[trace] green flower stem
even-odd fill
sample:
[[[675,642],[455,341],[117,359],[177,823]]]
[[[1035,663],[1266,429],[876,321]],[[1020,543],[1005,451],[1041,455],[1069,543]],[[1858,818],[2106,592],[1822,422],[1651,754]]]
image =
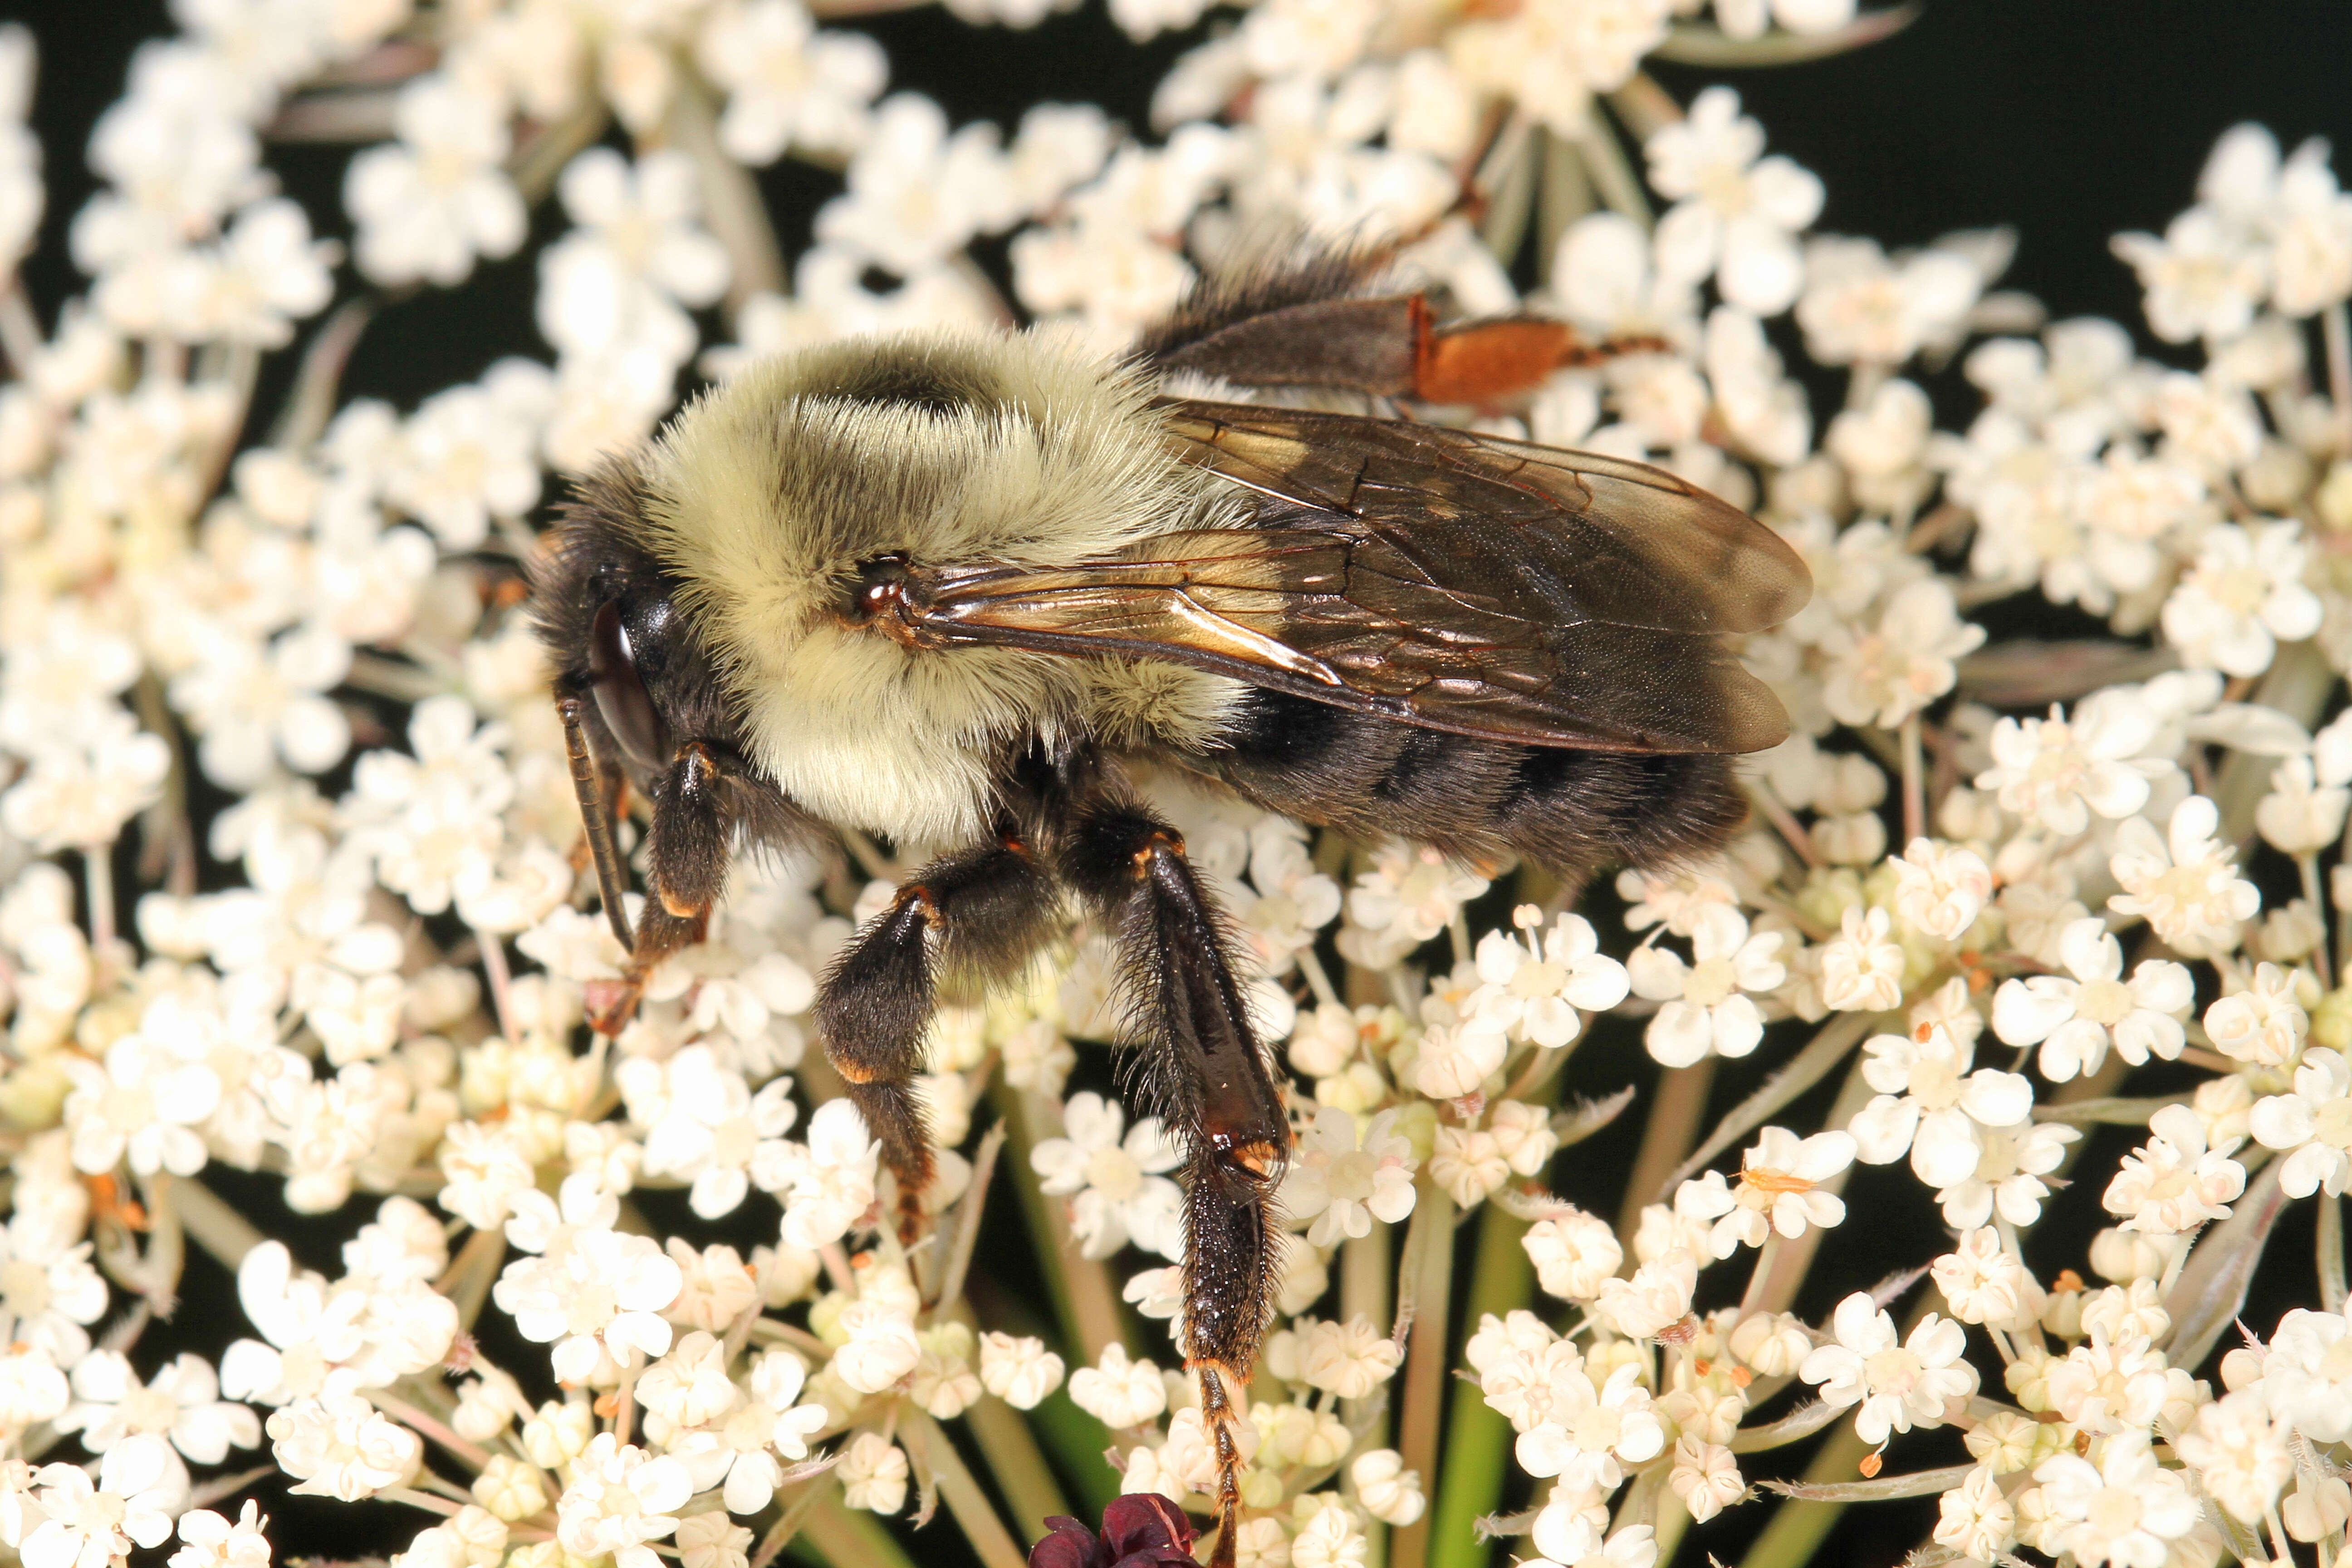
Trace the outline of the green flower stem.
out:
[[[1405,1309],[1412,1314],[1407,1358],[1403,1368],[1400,1447],[1404,1467],[1418,1471],[1425,1479],[1436,1476],[1441,1409],[1450,1364],[1449,1311],[1452,1277],[1454,1205],[1444,1191],[1423,1188],[1412,1215],[1404,1247]],[[1391,1568],[1426,1568],[1431,1546],[1433,1516],[1426,1511],[1421,1521],[1394,1531],[1391,1545]]]
[[[2322,1308],[2327,1312],[2342,1313],[2347,1298],[2346,1258],[2341,1199],[2323,1192],[2319,1194],[2316,1245],[2315,1248]]]
[[[1059,1463],[1059,1475],[1077,1488],[1080,1517],[1098,1517],[1105,1505],[1120,1494],[1120,1473],[1104,1461],[1105,1451],[1116,1447],[1112,1433],[1097,1419],[1076,1405],[1064,1388],[1048,1396],[1027,1416],[1026,1426],[1043,1439],[1044,1448]]]
[[[912,1560],[873,1513],[848,1509],[842,1500],[838,1483],[828,1480],[785,1549],[792,1556],[816,1568],[836,1568],[843,1564],[858,1564],[860,1568],[917,1568]]]
[[[1777,1312],[1789,1310],[1803,1283],[1826,1234],[1821,1226],[1810,1226],[1803,1236],[1790,1242],[1775,1233],[1769,1243],[1780,1242],[1778,1257],[1772,1261],[1759,1296],[1751,1285],[1749,1295],[1756,1308]],[[1863,1075],[1861,1061],[1856,1062],[1822,1124],[1830,1128],[1843,1128],[1868,1103],[1874,1091]],[[1817,1184],[1819,1190],[1840,1195],[1855,1168],[1851,1166]]]
[[[1772,1518],[1742,1561],[1741,1568],[1807,1568],[1848,1504],[1839,1502],[1789,1500],[1781,1501],[1773,1510]],[[1855,1433],[1851,1422],[1843,1423],[1824,1444],[1804,1473],[1805,1482],[1825,1484],[1853,1479],[1870,1447]]]
[[[1662,1072],[1642,1142],[1628,1180],[1617,1230],[1628,1237],[1638,1228],[1642,1209],[1666,1187],[1670,1176],[1692,1143],[1707,1103],[1717,1058],[1710,1056],[1689,1067]]]
[[[999,1082],[991,1090],[1010,1139],[1010,1166],[1018,1177],[1011,1184],[1022,1199],[1032,1235],[1040,1241],[1045,1277],[1060,1326],[1066,1353],[1076,1351],[1072,1364],[1095,1363],[1107,1346],[1115,1342],[1133,1352],[1123,1307],[1102,1262],[1081,1258],[1064,1205],[1030,1180],[1031,1156],[1045,1118],[1045,1097]]]
[[[967,1540],[986,1568],[1025,1568],[1025,1553],[1018,1545],[964,1462],[949,1435],[928,1415],[909,1407],[904,1411],[908,1436],[920,1445],[942,1498]]]
[[[1500,1508],[1513,1440],[1510,1423],[1486,1404],[1476,1383],[1457,1379],[1453,1384],[1441,1474],[1423,1476],[1434,1499],[1427,1516],[1431,1538],[1430,1568],[1484,1568],[1495,1559],[1492,1546],[1477,1539],[1475,1520]],[[1489,1203],[1481,1215],[1465,1324],[1473,1329],[1483,1314],[1499,1315],[1529,1303],[1533,1293],[1533,1268],[1521,1243],[1528,1224]]]
[[[964,1418],[1012,1516],[1016,1534],[1024,1535],[1042,1531],[1044,1519],[1072,1512],[1028,1424],[1013,1408],[993,1395],[985,1395],[967,1410]]]
[[[247,1252],[266,1239],[258,1229],[196,1177],[179,1177],[163,1189],[164,1202],[169,1204],[188,1235],[225,1268],[234,1275]]]

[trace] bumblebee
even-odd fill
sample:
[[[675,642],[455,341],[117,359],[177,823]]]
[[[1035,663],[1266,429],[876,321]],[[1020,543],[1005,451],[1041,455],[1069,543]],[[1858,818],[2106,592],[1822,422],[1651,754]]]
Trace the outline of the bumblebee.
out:
[[[1208,283],[1119,363],[1093,362],[1032,334],[853,340],[770,360],[697,398],[646,447],[579,486],[538,565],[535,598],[604,909],[630,959],[591,1021],[616,1033],[656,964],[702,936],[735,852],[850,829],[940,849],[849,942],[824,978],[814,1015],[824,1046],[879,1144],[908,1220],[934,1167],[914,1087],[936,989],[1003,981],[1066,931],[1073,901],[1115,941],[1142,1110],[1161,1116],[1184,1147],[1183,1348],[1220,1459],[1218,1563],[1232,1562],[1238,1500],[1235,1405],[1269,1317],[1282,1237],[1274,1198],[1291,1141],[1283,1094],[1245,1009],[1234,945],[1175,832],[1132,787],[1136,763],[1175,769],[1269,809],[1360,838],[1405,837],[1469,859],[1524,858],[1575,879],[1607,864],[1651,865],[1717,847],[1745,816],[1730,758],[1781,741],[1786,717],[1722,639],[1784,620],[1811,593],[1803,563],[1774,533],[1689,483],[1644,465],[1385,416],[1231,400],[1236,388],[1379,408],[1507,402],[1583,353],[1561,324],[1523,318],[1440,325],[1423,295],[1369,295],[1350,258],[1317,257]],[[628,922],[614,826],[630,789],[648,798],[643,914]]]

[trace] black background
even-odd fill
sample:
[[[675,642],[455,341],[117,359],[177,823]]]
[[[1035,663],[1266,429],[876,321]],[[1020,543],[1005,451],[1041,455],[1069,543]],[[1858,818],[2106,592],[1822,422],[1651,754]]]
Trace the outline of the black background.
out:
[[[1731,79],[1778,151],[1820,174],[1829,194],[1819,228],[1912,246],[1955,229],[2007,223],[2022,240],[2004,286],[2036,293],[2056,317],[2094,312],[2128,322],[2147,343],[2135,279],[2107,249],[2114,232],[2161,227],[2190,200],[2197,174],[2216,136],[2242,120],[2267,122],[2287,148],[2315,133],[2352,147],[2352,9],[2334,0],[2271,0],[2227,5],[2188,0],[1930,0],[1917,24],[1888,42],[1839,59],[1735,74],[1656,66],[1654,71],[1683,101],[1708,80]],[[937,9],[878,17],[866,25],[890,50],[893,87],[932,94],[957,121],[987,117],[1008,126],[1038,100],[1091,100],[1140,127],[1154,82],[1202,29],[1136,48],[1092,5],[1027,32],[968,28]],[[48,158],[49,218],[26,281],[44,321],[82,284],[66,260],[62,226],[93,188],[80,153],[97,113],[121,94],[131,48],[171,28],[163,5],[141,0],[14,5],[37,34],[45,57],[35,116]],[[546,353],[530,322],[531,264],[523,258],[485,268],[460,291],[424,293],[383,313],[354,358],[345,390],[403,403],[478,374],[502,353]],[[1931,1255],[1941,1222],[1914,1180],[1898,1172],[1856,1175],[1857,1220],[1835,1235],[1801,1309],[1823,1314],[1842,1291]],[[275,1486],[263,1489],[280,1554],[346,1559],[398,1549],[420,1522],[410,1510],[291,1499]],[[217,1352],[245,1328],[225,1279],[199,1257],[191,1260],[185,1308],[171,1329],[150,1331],[136,1357],[150,1373],[179,1347]],[[1921,1541],[1935,1517],[1933,1500],[1849,1510],[1821,1552],[1824,1563],[1893,1563]],[[357,1220],[325,1226],[283,1214],[273,1181],[214,1171],[206,1178],[251,1211],[266,1231],[295,1238],[308,1266],[339,1273],[333,1245]],[[1553,1175],[1562,1192],[1610,1215],[1638,1134],[1639,1111],[1573,1153]],[[2248,1314],[2258,1324],[2312,1297],[2308,1206],[2297,1205],[2281,1226]],[[339,200],[344,151],[297,147],[269,155],[321,233],[349,237]],[[2082,1245],[2098,1223],[2096,1183],[2061,1195],[2031,1248],[2040,1274],[2082,1264]],[[763,177],[789,247],[804,241],[814,206],[838,186],[830,175],[785,165]],[[1651,1076],[1631,1039],[1601,1039],[1579,1055],[1570,1088],[1594,1093]],[[1681,1555],[1738,1561],[1766,1510],[1748,1507],[1693,1533]],[[903,1542],[924,1563],[968,1562],[961,1539],[945,1521]],[[1962,1457],[1948,1433],[1897,1445],[1891,1470],[1953,1462]],[[2094,1138],[2080,1168],[2104,1172],[2134,1139],[2113,1129]],[[1718,1110],[1751,1088],[1763,1069],[1754,1058],[1720,1075]],[[1819,1124],[1832,1082],[1779,1119],[1796,1128]],[[646,1206],[690,1232],[701,1228],[656,1196]],[[991,1223],[1018,1223],[1000,1185]],[[2160,1070],[2134,1079],[2134,1093],[2168,1088]],[[561,224],[543,208],[535,217],[541,238]],[[540,1352],[499,1356],[509,1367],[533,1363]],[[1770,1456],[1792,1470],[1803,1455]]]

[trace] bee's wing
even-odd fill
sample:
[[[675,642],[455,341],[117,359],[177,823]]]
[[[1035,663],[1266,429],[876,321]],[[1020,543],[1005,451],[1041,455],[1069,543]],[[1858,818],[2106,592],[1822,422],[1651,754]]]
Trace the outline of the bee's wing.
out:
[[[1170,659],[1415,725],[1527,743],[1660,752],[1747,752],[1778,743],[1788,729],[1778,702],[1717,637],[1771,626],[1802,605],[1811,584],[1801,560],[1772,532],[1686,483],[1643,465],[1421,425],[1278,408],[1172,401],[1162,407],[1171,453],[1265,496],[1255,527],[1181,531],[1145,540],[1118,556],[1057,570],[998,567],[916,571],[908,583],[904,609],[915,626],[950,642],[991,642],[1072,654],[1118,654]]]

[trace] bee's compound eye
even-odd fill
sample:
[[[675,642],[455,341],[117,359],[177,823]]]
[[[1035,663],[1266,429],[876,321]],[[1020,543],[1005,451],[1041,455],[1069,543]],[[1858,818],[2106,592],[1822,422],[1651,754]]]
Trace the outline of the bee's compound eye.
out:
[[[855,621],[870,620],[892,607],[899,600],[907,573],[907,556],[896,552],[869,559],[857,566],[857,582],[852,592],[850,616]]]
[[[607,603],[597,611],[593,626],[590,650],[590,669],[596,705],[606,725],[633,760],[646,768],[659,768],[664,763],[665,729],[646,690],[615,604]]]

